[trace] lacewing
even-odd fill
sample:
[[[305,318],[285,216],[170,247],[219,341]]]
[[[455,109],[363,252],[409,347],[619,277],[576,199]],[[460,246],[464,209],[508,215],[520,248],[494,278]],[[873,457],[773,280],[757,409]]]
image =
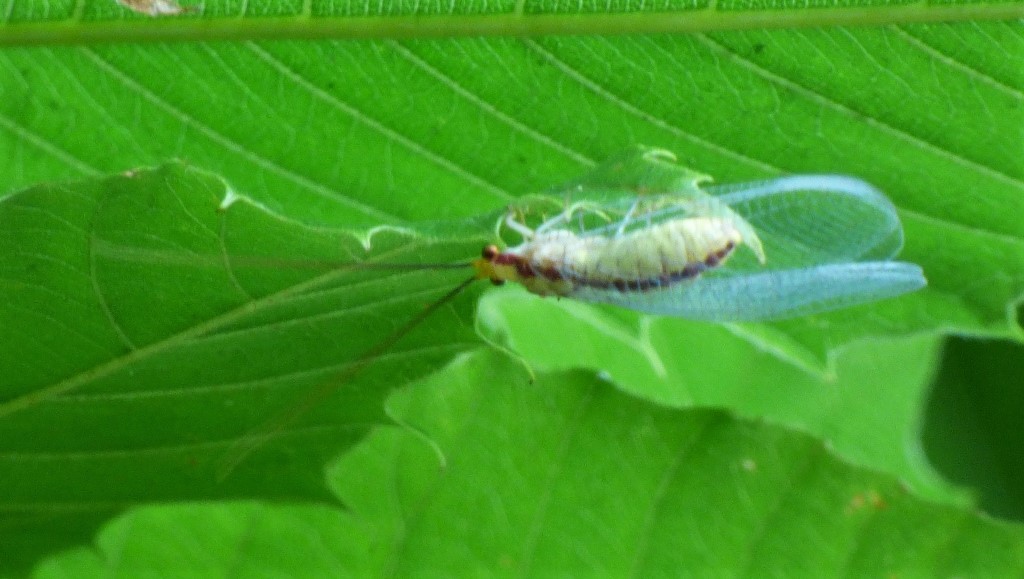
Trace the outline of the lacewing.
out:
[[[473,264],[477,276],[499,284],[512,280],[533,293],[611,304],[647,313],[721,322],[771,320],[814,314],[891,297],[922,288],[926,282],[919,266],[889,260],[902,244],[902,232],[894,208],[883,195],[862,181],[847,176],[791,176],[764,182],[710,188],[706,197],[663,195],[626,198],[604,205],[577,204],[531,230],[509,213],[502,223],[523,237],[521,244],[504,250],[492,245]],[[821,222],[821,206],[836,205],[833,222]],[[606,225],[588,228],[586,223],[595,219],[607,220]],[[733,258],[742,246],[748,250],[748,259]],[[861,213],[879,213],[868,222]]]
[[[674,165],[670,153],[649,148],[606,163],[574,185],[560,189],[564,197],[553,207],[551,196],[542,201],[529,198],[509,208],[495,220],[496,239],[516,238],[517,244],[484,246],[480,256],[466,263],[434,265],[399,264],[399,269],[466,268],[472,275],[360,356],[347,370],[294,407],[236,445],[226,458],[224,474],[267,438],[313,407],[419,324],[477,280],[520,284],[533,294],[616,305],[646,313],[717,322],[743,322],[781,319],[820,313],[897,296],[927,285],[919,266],[892,260],[902,247],[903,231],[894,206],[881,192],[857,178],[832,175],[800,175],[738,185],[706,186],[707,178]]]

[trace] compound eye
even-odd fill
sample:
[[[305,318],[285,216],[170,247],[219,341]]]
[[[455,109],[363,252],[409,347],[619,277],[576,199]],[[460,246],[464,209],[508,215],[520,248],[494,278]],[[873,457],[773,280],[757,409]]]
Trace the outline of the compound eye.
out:
[[[496,245],[491,244],[484,247],[481,254],[483,259],[490,261],[494,260],[500,253],[500,251]]]

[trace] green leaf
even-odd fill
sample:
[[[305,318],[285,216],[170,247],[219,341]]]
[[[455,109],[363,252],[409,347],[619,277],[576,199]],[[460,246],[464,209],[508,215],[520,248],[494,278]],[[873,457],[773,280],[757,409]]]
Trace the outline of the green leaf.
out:
[[[473,345],[465,310],[460,317],[436,320],[397,344],[389,336],[415,315],[416,304],[432,300],[444,275],[407,270],[398,276],[373,267],[374,263],[451,263],[487,241],[494,216],[423,228],[429,237],[408,228],[378,227],[362,233],[306,225],[280,217],[238,194],[217,177],[177,165],[101,180],[32,190],[7,198],[1,206],[5,276],[10,285],[2,326],[32,328],[27,333],[7,335],[3,350],[13,352],[2,372],[11,377],[1,409],[11,475],[28,464],[72,462],[53,475],[11,476],[6,491],[21,525],[33,528],[38,512],[31,504],[74,499],[78,526],[113,512],[110,503],[128,506],[139,501],[253,496],[323,498],[317,467],[328,457],[358,441],[374,425],[386,421],[379,408],[389,391]],[[927,479],[903,455],[887,459],[910,478]],[[42,439],[31,425],[59,421],[63,428]],[[79,483],[70,495],[64,485],[69,477]],[[660,351],[671,352],[679,345],[670,340]],[[271,476],[290,473],[283,486]],[[598,362],[580,358],[577,366],[594,366]],[[322,273],[339,262],[354,265]],[[608,332],[598,329],[593,339],[601,341]],[[301,257],[300,268],[283,267]],[[901,430],[880,441],[900,439]]]
[[[446,375],[435,386],[408,390],[394,403],[394,413],[420,428],[438,446],[434,453],[419,437],[396,431],[377,433],[337,466],[338,493],[358,517],[378,521],[390,516],[394,526],[372,528],[378,541],[386,545],[370,564],[399,573],[428,568],[500,570],[510,574],[549,572],[633,573],[645,577],[657,572],[694,573],[708,568],[731,573],[804,570],[829,575],[904,574],[931,569],[937,574],[1010,573],[1024,565],[1024,528],[995,523],[966,511],[914,500],[896,480],[840,462],[813,438],[712,410],[676,411],[653,406],[619,394],[608,385],[582,374],[542,376],[533,384],[489,384],[486,378],[502,367],[501,359],[481,354],[455,368],[462,378]],[[998,542],[998,556],[984,545]]]
[[[1024,170],[1020,71],[1003,63],[1024,58],[1018,24],[991,23],[966,26],[931,25],[876,29],[717,33],[709,35],[564,38],[188,45],[109,45],[67,48],[19,48],[0,53],[0,65],[8,70],[0,103],[0,147],[9,166],[0,171],[0,191],[77,175],[97,175],[182,158],[223,175],[238,192],[303,223],[360,226],[480,215],[499,209],[516,197],[566,182],[627,147],[642,143],[675,151],[683,163],[728,184],[785,173],[847,173],[874,183],[897,203],[908,234],[903,259],[922,265],[931,284],[927,292],[873,309],[748,331],[770,347],[789,341],[788,357],[820,370],[830,348],[873,334],[909,334],[932,330],[1020,339],[1013,306],[1024,292],[1024,251],[1019,211]],[[203,8],[210,19],[230,11],[213,3]],[[100,20],[109,19],[118,9],[111,4]],[[33,12],[17,20],[45,21]]]
[[[471,299],[458,300],[439,311],[433,325],[419,327],[368,365],[363,354],[453,285],[443,272],[371,270],[372,264],[339,270],[336,263],[382,259],[397,263],[410,256],[446,262],[469,251],[464,240],[423,239],[398,230],[379,229],[368,236],[288,221],[234,194],[216,176],[171,164],[161,169],[64,186],[41,187],[8,197],[0,206],[0,276],[4,296],[0,309],[0,375],[4,376],[0,409],[0,490],[8,523],[3,543],[33,549],[55,518],[76,527],[141,502],[239,497],[326,499],[321,464],[386,420],[381,404],[390,391],[479,343],[473,328]],[[312,410],[299,421],[267,422],[289,410]],[[281,259],[298,259],[302,267],[282,267]],[[73,537],[57,535],[58,545]]]
[[[0,405],[124,353],[125,342],[97,310],[82,241],[92,230],[69,227],[92,209],[82,195],[99,187],[100,176],[181,159],[221,176],[258,214],[286,216],[310,259],[332,258],[359,241],[346,233],[374,226],[485,215],[527,195],[573,179],[626,148],[640,143],[675,151],[683,163],[728,184],[798,173],[848,173],[873,183],[897,203],[908,236],[902,259],[923,265],[931,285],[912,297],[791,324],[729,328],[745,339],[807,369],[827,373],[826,356],[836,358],[832,371],[843,382],[842,349],[853,340],[943,332],[1021,340],[1015,309],[1024,291],[1023,205],[1024,71],[1020,2],[917,4],[669,5],[645,2],[534,5],[529,3],[384,3],[387,14],[358,12],[378,5],[308,2],[256,4],[207,0],[202,11],[175,20],[134,15],[112,2],[7,2],[0,14],[0,195],[14,195],[2,208]],[[409,368],[369,369],[350,391],[350,406],[317,408],[324,423],[366,426],[296,434],[245,462],[227,483],[210,482],[213,466],[193,467],[195,451],[212,464],[244,429],[264,423],[330,372],[353,358],[459,280],[445,274],[390,276],[353,271],[302,302],[321,314],[289,325],[279,310],[250,322],[286,329],[257,345],[215,343],[139,368],[141,379],[109,377],[91,396],[83,391],[0,419],[0,484],[5,486],[0,557],[4,571],[24,568],[47,550],[89,538],[95,526],[116,512],[147,501],[245,496],[326,497],[315,465],[384,419],[379,404],[389,390],[449,359],[450,354],[410,358]],[[216,306],[242,303],[247,298],[213,266],[181,285],[184,269],[165,263],[164,274],[142,278],[122,307],[133,307],[132,338],[208,318]],[[409,348],[429,344],[475,344],[468,295],[405,342]],[[891,347],[912,359],[906,374],[877,377],[875,387],[900,383],[900,405],[932,346],[926,338]],[[252,268],[245,281],[269,291],[318,277],[320,273]],[[562,347],[585,347],[596,335],[577,326],[565,337],[535,317],[527,330]],[[748,352],[730,333],[704,330],[691,358],[718,351]],[[52,258],[35,278],[22,269],[12,276],[7,250],[14,246]],[[718,27],[869,22],[889,26],[780,30],[712,31]],[[49,191],[50,202],[27,203],[19,190],[83,177],[97,180]],[[766,406],[781,381],[798,380],[773,362],[757,382]],[[639,377],[620,372],[615,380],[647,397],[672,400],[662,381],[641,388]],[[179,39],[238,38],[238,43],[72,43],[174,37]],[[558,29],[592,35],[495,38],[453,36],[496,32],[509,34]],[[415,250],[409,260],[471,256],[444,244]],[[879,424],[855,396],[863,423],[844,423],[849,440]],[[908,25],[912,19],[1007,17],[1009,21]],[[625,328],[643,328],[650,319],[589,309],[589,316],[615,316]],[[151,295],[184,304],[166,312],[143,303],[152,283]],[[279,256],[276,236],[242,255]],[[212,179],[205,190],[208,208],[222,200],[224,184]],[[335,304],[366,307],[341,321],[327,314]],[[357,43],[310,38],[334,33],[374,37]],[[876,449],[907,424],[902,420],[866,445]],[[163,373],[189,377],[159,396]],[[254,386],[202,395],[211,384],[247,383]],[[386,233],[381,248],[401,247],[409,238]],[[293,361],[311,372],[280,377],[280,369]],[[875,466],[900,462],[860,458],[844,446],[842,455]],[[863,350],[858,375],[870,374],[872,350]],[[695,35],[643,34],[689,27],[703,31]],[[791,409],[779,420],[796,425],[807,417]],[[50,309],[67,312],[68,318],[27,314]],[[108,269],[105,290],[117,288],[116,273]],[[531,8],[528,19],[513,15],[519,5]],[[635,34],[599,38],[605,30]],[[27,227],[10,229],[15,213]],[[231,336],[253,335],[243,324]],[[292,353],[277,361],[278,346]]]
[[[531,367],[540,372],[587,368],[600,372],[628,394],[673,408],[728,408],[742,416],[768,420],[810,433],[827,442],[835,452],[856,463],[898,475],[919,495],[945,501],[961,501],[922,458],[918,442],[921,407],[928,394],[941,342],[933,337],[854,343],[833,359],[833,373],[824,377],[806,372],[779,358],[778,353],[753,346],[743,329],[658,317],[641,318],[640,323],[611,309],[603,310],[580,304],[537,300],[521,291],[493,292],[483,298],[478,315],[490,332],[522,356]],[[588,340],[566,338],[584,327],[596,330]],[[545,333],[534,331],[537,320],[545,320]]]
[[[507,358],[489,354],[467,357],[429,384],[406,391],[391,403],[395,414],[422,429],[379,428],[332,470],[335,488],[349,509],[346,513],[290,507],[258,508],[248,505],[144,509],[115,521],[100,534],[96,550],[78,550],[47,561],[40,576],[78,576],[115,572],[130,575],[157,568],[172,574],[256,573],[388,575],[474,573],[503,576],[560,574],[615,575],[768,574],[1009,576],[1024,569],[1024,527],[991,521],[972,512],[915,499],[894,478],[844,463],[811,437],[714,410],[668,410],[634,399],[583,373],[543,375],[530,385],[520,370],[517,380],[493,382],[490,377],[517,373]]]

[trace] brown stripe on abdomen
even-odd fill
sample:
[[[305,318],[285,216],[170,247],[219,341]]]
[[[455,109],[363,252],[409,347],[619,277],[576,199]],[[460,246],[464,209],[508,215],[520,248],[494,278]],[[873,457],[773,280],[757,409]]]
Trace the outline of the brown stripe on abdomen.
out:
[[[704,261],[687,264],[681,271],[667,272],[655,277],[639,279],[627,279],[623,278],[607,279],[588,278],[582,276],[560,275],[556,278],[548,277],[542,269],[540,273],[549,279],[556,280],[565,279],[570,280],[575,286],[599,289],[615,289],[621,292],[644,292],[656,289],[662,289],[684,281],[694,279],[704,272],[721,264],[735,248],[735,244],[730,241],[720,250],[709,254]]]

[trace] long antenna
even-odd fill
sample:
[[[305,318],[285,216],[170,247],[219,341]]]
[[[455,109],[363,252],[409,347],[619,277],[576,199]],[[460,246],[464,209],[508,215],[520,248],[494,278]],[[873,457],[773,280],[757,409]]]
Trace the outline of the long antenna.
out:
[[[371,348],[363,353],[350,365],[333,377],[314,389],[298,403],[263,424],[239,440],[226,452],[217,471],[217,480],[223,480],[251,453],[286,427],[292,424],[306,413],[328,398],[340,387],[351,380],[362,370],[440,308],[452,301],[479,278],[473,276],[462,282],[443,296],[428,306]]]
[[[399,271],[408,270],[433,270],[464,269],[471,266],[472,262],[448,263],[386,263],[367,261],[357,261],[345,262],[325,260],[298,260],[282,258],[278,259],[263,256],[215,255],[203,255],[181,252],[121,246],[98,240],[93,247],[97,255],[124,262],[155,263],[163,265],[176,265],[214,267],[232,266],[330,270],[358,270],[362,269]]]

